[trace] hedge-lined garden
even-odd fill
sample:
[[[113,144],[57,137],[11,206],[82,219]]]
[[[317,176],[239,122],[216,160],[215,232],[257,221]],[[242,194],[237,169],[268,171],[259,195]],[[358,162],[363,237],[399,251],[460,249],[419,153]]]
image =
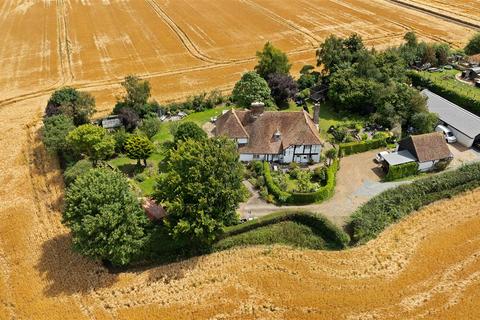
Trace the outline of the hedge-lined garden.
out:
[[[426,88],[435,93],[450,101],[475,114],[480,116],[480,89],[460,83],[452,75],[451,79],[445,79],[446,76],[442,73],[438,74],[434,74],[425,72],[409,71],[408,75],[414,86]],[[445,78],[436,78],[442,76]]]
[[[387,141],[388,137],[381,137],[383,138],[367,140],[356,142],[343,143],[339,144],[339,154],[346,156],[350,155],[380,148],[386,147],[388,143]]]
[[[297,205],[313,203],[326,200],[332,196],[334,192],[336,181],[336,174],[339,168],[339,162],[337,158],[327,169],[327,181],[325,185],[319,187],[316,191],[303,193],[297,192],[287,192],[280,189],[278,185],[274,181],[270,169],[270,165],[268,162],[264,162],[263,167],[263,173],[265,180],[265,184],[268,190],[275,198],[279,203]]]
[[[389,169],[384,179],[386,181],[393,181],[399,179],[404,178],[415,175],[419,172],[418,171],[419,166],[417,162],[410,162],[408,163],[391,166],[389,166]]]
[[[480,163],[474,163],[462,167],[458,169],[421,179],[407,185],[402,185],[393,189],[388,190],[373,198],[366,203],[354,212],[350,221],[350,226],[353,233],[353,241],[359,244],[364,243],[378,236],[385,228],[399,220],[405,216],[435,201],[451,197],[465,191],[480,187]]]

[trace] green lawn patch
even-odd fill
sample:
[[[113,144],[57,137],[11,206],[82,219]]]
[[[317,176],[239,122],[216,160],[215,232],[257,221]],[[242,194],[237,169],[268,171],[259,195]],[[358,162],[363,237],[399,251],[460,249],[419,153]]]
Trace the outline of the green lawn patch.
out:
[[[480,89],[469,85],[455,79],[455,75],[460,72],[457,70],[446,70],[442,72],[433,72],[435,73],[425,72],[409,71],[408,76],[411,78],[413,85],[426,88],[448,100],[475,114],[480,115]]]

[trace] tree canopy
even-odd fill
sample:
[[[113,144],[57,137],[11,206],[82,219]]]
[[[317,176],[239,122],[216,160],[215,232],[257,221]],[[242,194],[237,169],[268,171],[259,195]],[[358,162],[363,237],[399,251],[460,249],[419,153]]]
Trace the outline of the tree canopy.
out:
[[[179,144],[176,149],[170,149],[163,163],[163,172],[158,179],[155,188],[155,198],[164,205],[168,213],[167,226],[171,235],[176,238],[191,239],[192,242],[208,243],[214,240],[217,234],[224,226],[229,225],[237,221],[236,209],[242,198],[241,183],[243,173],[235,143],[226,139],[205,139],[198,141],[190,139]]]
[[[42,134],[43,142],[49,152],[58,154],[68,149],[69,145],[67,142],[67,136],[75,127],[72,119],[65,115],[59,114],[44,119],[44,126],[42,130]]]
[[[185,122],[183,122],[176,127],[173,136],[174,134],[174,142],[179,143],[177,142],[185,141],[189,139],[198,140],[196,141],[202,140],[207,138],[207,135],[203,129],[193,122],[189,121]]]
[[[469,41],[464,49],[465,53],[469,55],[473,55],[478,54],[480,53],[480,33],[476,33]]]
[[[291,66],[288,59],[287,55],[279,49],[275,47],[268,41],[264,46],[262,51],[257,51],[256,55],[258,59],[258,63],[254,69],[261,77],[267,80],[270,75],[275,73],[284,74],[288,74],[290,70]]]
[[[140,126],[137,128],[142,132],[150,139],[151,139],[157,134],[160,129],[161,125],[161,123],[160,119],[156,116],[148,116],[142,120]]]
[[[244,107],[250,107],[251,103],[258,101],[261,102],[265,102],[270,99],[271,92],[267,82],[255,72],[250,71],[244,74],[240,80],[236,83],[232,93],[232,98],[239,106]]]
[[[130,190],[128,181],[121,173],[102,168],[91,169],[79,177],[68,187],[65,197],[65,208],[63,214],[63,223],[71,229],[74,249],[83,254],[95,259],[107,260],[114,264],[120,266],[129,264],[141,251],[148,238],[145,231],[148,221],[136,197]]]
[[[438,117],[436,114],[428,112],[420,112],[413,115],[410,122],[412,127],[414,128],[415,133],[420,134],[426,133],[433,132],[438,122]]]
[[[140,160],[143,160],[146,167],[147,163],[147,158],[152,154],[154,150],[154,146],[152,142],[146,136],[142,135],[132,135],[128,137],[125,143],[125,151],[127,155],[130,159],[136,159],[139,166],[140,164]]]
[[[288,99],[293,99],[298,91],[298,87],[296,82],[290,75],[286,74],[277,73],[269,74],[268,80],[268,84],[270,88],[272,97],[277,105],[280,106],[287,104]]]
[[[94,165],[100,160],[106,159],[114,154],[115,146],[115,141],[108,131],[101,127],[90,124],[85,124],[76,128],[69,133],[67,137],[67,141],[70,146],[79,153],[88,156]]]
[[[45,112],[46,117],[62,114],[71,117],[76,126],[90,122],[90,117],[95,113],[95,100],[91,94],[79,91],[71,87],[63,87],[63,88],[56,90],[49,99]]]
[[[358,35],[354,33],[348,38],[344,39],[331,34],[320,46],[316,53],[317,59],[317,66],[322,65],[325,73],[335,72],[338,67],[342,64],[347,64],[356,62],[357,54],[364,49],[362,38]]]
[[[160,105],[155,101],[149,101],[151,94],[151,86],[148,80],[143,80],[138,77],[133,75],[128,75],[121,84],[125,91],[125,93],[123,97],[117,101],[114,110],[114,114],[119,114],[122,109],[129,109],[135,112],[140,118],[144,118],[151,113],[155,113],[160,109]]]

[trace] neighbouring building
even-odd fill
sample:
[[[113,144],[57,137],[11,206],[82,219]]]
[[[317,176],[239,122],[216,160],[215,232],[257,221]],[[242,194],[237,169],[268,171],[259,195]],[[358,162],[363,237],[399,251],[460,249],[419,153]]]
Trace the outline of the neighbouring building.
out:
[[[319,162],[323,144],[318,131],[313,120],[305,110],[292,112],[265,111],[263,103],[254,103],[250,110],[236,110],[232,109],[226,112],[217,119],[213,133],[217,136],[225,136],[234,140],[237,144],[241,161],[263,160],[272,162],[287,163],[295,162],[300,163]]]
[[[473,68],[469,68],[462,72],[462,78],[472,81],[476,79],[480,78],[480,67],[471,67]]]
[[[444,138],[442,133],[437,132],[411,136],[399,142],[397,151],[383,156],[384,160],[384,165],[391,166],[403,164],[411,162],[417,162],[419,171],[429,171],[435,169],[438,163],[444,161],[449,162],[453,157]]]
[[[109,116],[101,120],[101,123],[102,127],[108,130],[113,130],[122,126],[122,122],[119,116],[115,115],[111,115],[113,116]]]
[[[439,117],[440,121],[449,128],[450,128],[456,137],[458,142],[466,147],[471,147],[475,143],[480,142],[480,117],[443,98],[440,96],[426,89],[421,92],[427,99],[427,106],[430,112],[436,113]]]

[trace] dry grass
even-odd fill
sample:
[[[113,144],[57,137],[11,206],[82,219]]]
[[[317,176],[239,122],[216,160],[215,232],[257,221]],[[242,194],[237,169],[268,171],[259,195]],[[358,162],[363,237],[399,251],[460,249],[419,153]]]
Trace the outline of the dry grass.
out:
[[[33,1],[5,0],[0,3],[0,24],[2,31],[0,58],[0,166],[0,319],[199,319],[330,319],[334,318],[365,319],[409,318],[421,315],[431,319],[478,318],[480,251],[480,190],[428,208],[384,232],[381,237],[365,246],[343,252],[326,252],[290,249],[279,246],[268,248],[261,247],[218,253],[166,266],[116,275],[110,274],[103,267],[72,252],[68,232],[59,222],[63,188],[57,163],[45,153],[38,136],[38,127],[49,92],[60,85],[71,84],[91,91],[98,99],[100,112],[108,112],[118,91],[118,81],[127,73],[140,73],[151,80],[157,97],[161,100],[178,98],[190,93],[217,88],[228,91],[244,70],[252,69],[254,52],[268,38],[288,52],[297,69],[302,62],[313,62],[315,44],[331,32],[345,35],[355,31],[364,36],[368,43],[380,46],[397,43],[406,30],[414,28],[423,38],[445,40],[460,46],[472,34],[470,30],[380,1],[354,0],[348,2],[292,0],[279,7],[279,1],[247,1],[81,0]],[[234,11],[233,19],[222,19],[218,14]]]

